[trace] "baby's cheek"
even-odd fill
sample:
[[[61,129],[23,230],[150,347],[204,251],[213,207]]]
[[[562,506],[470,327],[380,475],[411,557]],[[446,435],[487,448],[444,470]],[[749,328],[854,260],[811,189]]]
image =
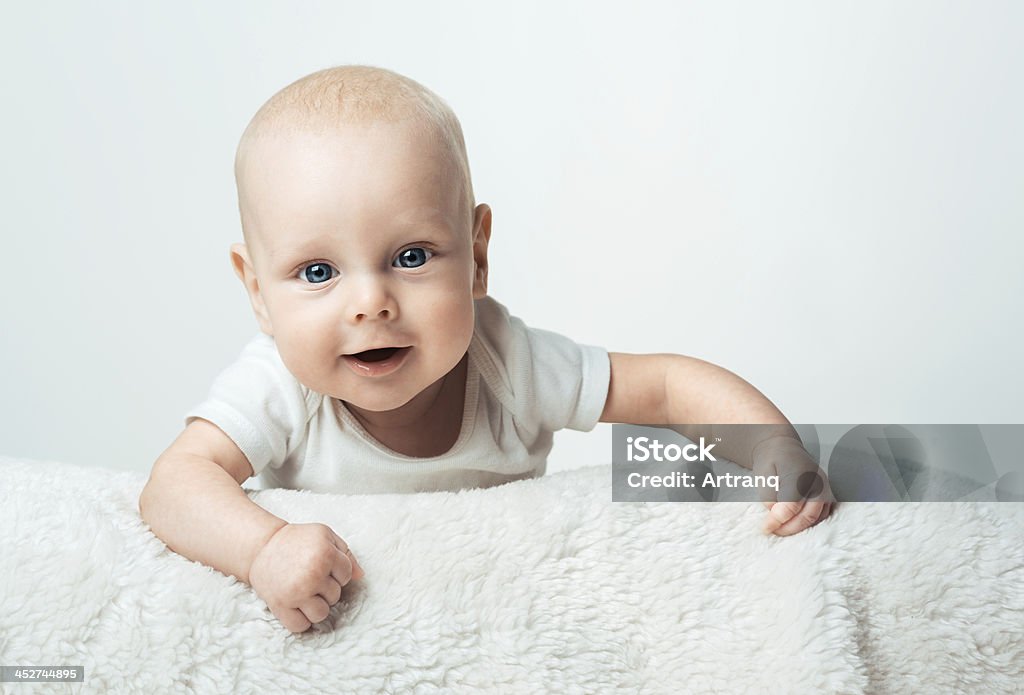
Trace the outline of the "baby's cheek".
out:
[[[464,349],[467,347],[472,336],[474,325],[474,311],[472,301],[465,305],[453,308],[444,325],[452,326],[452,330],[449,333],[455,346]]]
[[[287,333],[283,336],[279,333],[275,340],[283,362],[290,372],[306,387],[316,390],[320,390],[325,386],[319,383],[335,364],[336,358],[332,351],[327,349],[322,340],[318,342],[315,338],[309,339],[296,339],[295,333]]]

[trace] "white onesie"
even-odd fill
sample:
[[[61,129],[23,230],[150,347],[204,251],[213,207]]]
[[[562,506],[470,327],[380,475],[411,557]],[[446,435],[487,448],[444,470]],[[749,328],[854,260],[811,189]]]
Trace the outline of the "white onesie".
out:
[[[564,428],[589,431],[596,425],[606,402],[610,376],[609,357],[603,348],[581,345],[550,331],[529,328],[494,299],[486,297],[475,302],[475,328],[468,352],[468,367],[461,431],[451,450],[436,457],[415,458],[392,451],[368,434],[342,401],[307,389],[285,368],[272,337],[260,333],[246,345],[238,359],[216,377],[207,399],[186,414],[185,424],[198,417],[217,424],[243,451],[263,486],[349,494],[431,491],[483,487],[543,475],[555,431]]]

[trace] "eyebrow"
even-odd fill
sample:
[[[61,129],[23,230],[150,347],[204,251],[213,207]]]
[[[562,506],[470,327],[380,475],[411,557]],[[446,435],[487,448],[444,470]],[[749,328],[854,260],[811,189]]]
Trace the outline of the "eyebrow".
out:
[[[312,257],[321,248],[326,245],[323,239],[314,239],[301,244],[297,246],[285,246],[279,249],[267,249],[267,255],[268,259],[273,267],[277,267],[294,262],[299,262],[301,258],[308,257]]]
[[[279,249],[267,248],[267,258],[271,266],[280,270],[290,270],[286,267],[317,255],[319,251],[330,246],[330,241],[322,238],[313,238],[305,241],[296,246],[289,245]],[[393,226],[397,228],[423,228],[435,231],[454,231],[454,226],[441,209],[429,207],[407,210],[393,218]]]
[[[445,219],[445,214],[441,208],[430,206],[423,206],[409,209],[396,216],[396,220],[402,223],[409,224],[414,224],[425,219]]]

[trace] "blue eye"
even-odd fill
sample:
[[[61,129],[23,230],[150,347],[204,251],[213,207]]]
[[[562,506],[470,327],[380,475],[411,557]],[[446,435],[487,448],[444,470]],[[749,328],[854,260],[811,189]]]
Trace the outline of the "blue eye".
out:
[[[397,267],[414,268],[422,266],[434,253],[421,247],[412,247],[401,252],[396,259],[393,265]]]
[[[330,265],[323,263],[314,263],[303,267],[303,275],[306,280],[312,284],[321,284],[329,280],[333,277],[333,269]]]

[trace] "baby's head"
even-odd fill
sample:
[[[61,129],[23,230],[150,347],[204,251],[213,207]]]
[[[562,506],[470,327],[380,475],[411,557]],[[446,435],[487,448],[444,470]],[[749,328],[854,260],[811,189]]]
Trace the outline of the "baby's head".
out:
[[[490,211],[487,205],[475,205],[461,127],[449,107],[433,93],[408,78],[375,67],[346,66],[316,72],[284,88],[264,104],[246,128],[238,147],[235,171],[245,243],[232,245],[232,263],[247,290],[261,330],[274,338],[285,365],[308,388],[372,411],[392,410],[405,404],[447,375],[465,355],[474,328],[474,300],[486,294]]]

